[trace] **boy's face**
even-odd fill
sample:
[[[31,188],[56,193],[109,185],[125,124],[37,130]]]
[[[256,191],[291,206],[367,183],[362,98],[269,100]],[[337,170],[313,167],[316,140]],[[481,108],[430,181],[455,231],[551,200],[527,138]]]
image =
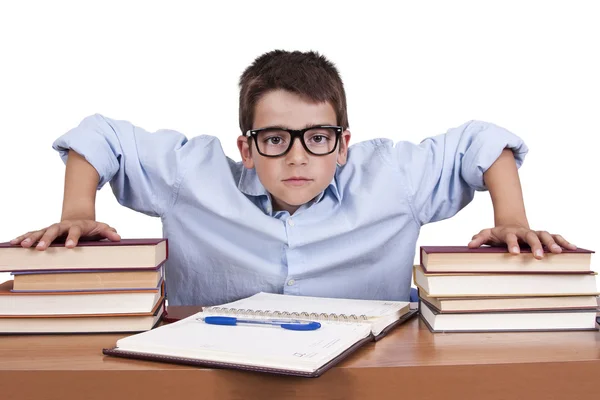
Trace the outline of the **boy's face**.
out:
[[[347,129],[342,133],[336,149],[331,154],[320,156],[312,155],[305,150],[299,139],[294,140],[292,148],[284,155],[275,158],[262,156],[257,150],[254,140],[249,141],[246,136],[239,136],[237,142],[245,168],[255,168],[260,181],[272,197],[274,210],[285,210],[292,214],[302,205],[309,202],[326,188],[332,180],[336,169],[336,162],[345,165],[350,134]],[[283,90],[275,90],[266,93],[256,104],[253,128],[278,127],[299,130],[309,126],[337,124],[335,111],[329,103],[319,103],[309,102],[299,95]]]

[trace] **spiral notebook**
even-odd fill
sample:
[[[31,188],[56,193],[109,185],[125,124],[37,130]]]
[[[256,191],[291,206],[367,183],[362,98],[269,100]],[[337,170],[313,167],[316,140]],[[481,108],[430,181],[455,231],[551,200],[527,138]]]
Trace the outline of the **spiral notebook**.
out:
[[[408,302],[339,299],[260,293],[251,297],[219,306],[205,308],[200,312],[177,322],[119,340],[114,348],[102,350],[105,355],[220,368],[228,368],[297,376],[317,377],[366,343],[381,338],[394,327],[414,316],[417,310],[411,310]],[[321,327],[313,331],[293,331],[274,326],[248,325],[228,326],[211,325],[204,322],[203,318],[210,315],[231,316],[260,319],[297,319],[321,322]]]

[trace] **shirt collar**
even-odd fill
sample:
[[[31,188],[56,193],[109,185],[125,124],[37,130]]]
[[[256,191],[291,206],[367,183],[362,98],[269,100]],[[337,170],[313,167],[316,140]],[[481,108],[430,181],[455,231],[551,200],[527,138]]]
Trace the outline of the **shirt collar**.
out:
[[[250,169],[244,167],[240,176],[238,187],[241,192],[250,196],[262,196],[269,197],[268,193],[260,181],[254,168]],[[325,192],[329,190],[337,201],[341,203],[342,197],[341,193],[338,189],[337,182],[337,170],[331,182],[324,191],[318,194],[314,200],[315,203],[319,202],[324,197]]]
[[[250,169],[243,167],[238,184],[238,187],[240,191],[247,195],[254,196],[269,196],[266,190],[260,181],[258,177],[254,168]]]

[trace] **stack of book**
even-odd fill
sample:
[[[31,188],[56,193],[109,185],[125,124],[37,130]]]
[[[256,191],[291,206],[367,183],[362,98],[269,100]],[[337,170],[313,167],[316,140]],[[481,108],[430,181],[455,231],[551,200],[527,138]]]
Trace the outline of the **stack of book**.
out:
[[[124,239],[118,242],[112,242],[108,240],[81,242],[72,250],[59,243],[54,243],[44,251],[4,243],[0,243],[0,272],[11,272],[15,278],[0,284],[0,333],[72,333],[95,332],[139,332],[149,330],[159,322],[163,314],[165,305],[164,264],[168,256],[167,239]]]
[[[432,332],[522,331],[587,330],[597,330],[596,319],[598,291],[596,281],[596,273],[591,270],[591,258],[593,251],[583,249],[565,250],[560,254],[545,253],[541,261],[533,257],[530,249],[522,249],[519,255],[509,254],[506,248],[486,247],[474,249],[458,246],[423,246],[420,250],[420,264],[415,266],[413,277],[419,293],[419,307],[421,318]]]

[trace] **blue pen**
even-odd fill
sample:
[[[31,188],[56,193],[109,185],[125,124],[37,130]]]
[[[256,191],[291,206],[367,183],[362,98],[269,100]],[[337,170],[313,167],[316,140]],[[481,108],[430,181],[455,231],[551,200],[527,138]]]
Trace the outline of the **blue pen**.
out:
[[[209,316],[202,318],[198,318],[206,323],[216,325],[227,325],[234,326],[240,324],[270,325],[279,326],[284,329],[300,331],[312,331],[320,328],[321,324],[318,322],[294,320],[275,320],[271,319],[267,320],[249,319],[242,319],[234,317],[216,316]]]

